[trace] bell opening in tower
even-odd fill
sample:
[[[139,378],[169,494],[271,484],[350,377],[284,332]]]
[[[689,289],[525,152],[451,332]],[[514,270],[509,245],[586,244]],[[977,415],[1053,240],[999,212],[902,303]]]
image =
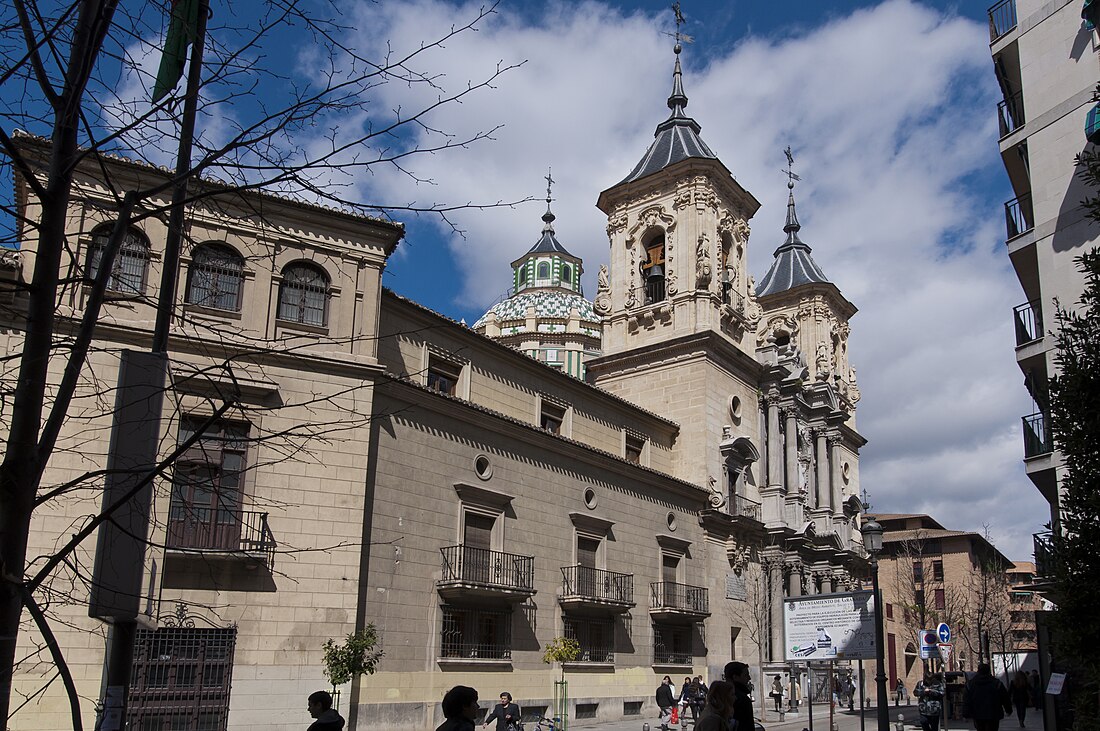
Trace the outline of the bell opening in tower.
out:
[[[645,245],[647,257],[641,266],[642,275],[645,283],[646,304],[652,304],[663,301],[665,297],[665,238],[663,234],[658,234]]]

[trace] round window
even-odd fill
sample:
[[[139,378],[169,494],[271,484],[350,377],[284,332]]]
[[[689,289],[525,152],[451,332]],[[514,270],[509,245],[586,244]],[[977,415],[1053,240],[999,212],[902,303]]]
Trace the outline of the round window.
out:
[[[677,522],[675,514],[671,512],[669,512],[666,517],[666,521],[669,531],[675,531],[677,527]]]
[[[595,491],[591,488],[586,488],[584,491],[584,503],[588,509],[594,509],[597,505],[597,497]]]
[[[729,413],[732,419],[739,421],[742,415],[742,401],[738,396],[734,395],[729,398]]]
[[[480,479],[487,480],[491,478],[493,470],[491,461],[488,456],[483,454],[477,456],[474,461],[475,472]]]

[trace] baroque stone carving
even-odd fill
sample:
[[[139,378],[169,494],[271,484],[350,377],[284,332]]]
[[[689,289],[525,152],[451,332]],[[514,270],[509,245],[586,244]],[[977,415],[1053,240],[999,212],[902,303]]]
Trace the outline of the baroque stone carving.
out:
[[[598,272],[597,293],[593,304],[593,308],[598,314],[605,315],[611,311],[611,290],[609,273],[606,265],[601,264]]]
[[[699,235],[697,243],[696,252],[697,279],[696,284],[697,289],[701,290],[709,288],[711,280],[711,260],[709,238],[705,232]]]
[[[677,192],[673,202],[673,209],[682,209],[688,206],[692,201],[692,192],[689,190],[682,190]]]
[[[750,275],[747,281],[747,294],[745,310],[745,316],[750,329],[756,328],[763,315],[763,310],[759,302],[757,297],[754,278]]]
[[[11,270],[20,270],[22,266],[22,253],[17,250],[3,250],[0,254],[0,268]]]
[[[711,492],[712,493],[708,496],[709,504],[714,508],[720,508],[726,504],[726,498],[718,487],[718,481],[712,476],[708,476],[708,486]]]
[[[820,381],[827,381],[833,372],[835,367],[835,363],[834,358],[830,351],[829,344],[824,341],[820,341],[817,346],[816,364],[816,378]]]

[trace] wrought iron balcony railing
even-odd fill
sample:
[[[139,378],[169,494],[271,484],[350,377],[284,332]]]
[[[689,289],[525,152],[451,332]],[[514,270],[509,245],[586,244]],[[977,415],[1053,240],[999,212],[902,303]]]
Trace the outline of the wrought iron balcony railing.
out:
[[[533,591],[534,558],[530,556],[517,555],[464,545],[440,548],[442,555],[442,582],[464,582],[508,589]]]
[[[1047,578],[1051,576],[1053,567],[1052,562],[1053,554],[1052,533],[1049,531],[1033,534],[1033,549],[1035,564],[1035,576],[1038,578]]]
[[[268,513],[247,511],[237,512],[229,509],[201,508],[185,505],[173,505],[170,513],[166,541],[167,549],[209,552],[263,554],[268,561],[273,558],[276,542],[268,525]]]
[[[633,575],[576,565],[568,567],[562,567],[563,581],[562,589],[563,597],[578,597],[587,599],[617,603],[633,603]]]
[[[1016,337],[1016,345],[1020,346],[1041,339],[1043,335],[1043,321],[1040,301],[1036,300],[1022,304],[1014,308],[1014,321]]]
[[[701,614],[709,614],[709,603],[708,590],[703,587],[692,586],[671,582],[652,582],[651,587],[651,609],[666,609]]]
[[[731,515],[746,517],[757,521],[761,521],[761,503],[749,499],[739,495],[733,495],[729,506]]]
[[[1026,121],[1025,117],[1022,92],[1017,92],[998,102],[998,116],[1001,138],[1005,137],[1023,125]]]
[[[1017,24],[1015,0],[1002,0],[988,9],[990,37],[991,43],[1011,31]]]
[[[1049,416],[1042,411],[1022,417],[1025,459],[1049,453],[1053,451],[1052,439],[1050,433]]]
[[[1025,194],[1004,203],[1006,220],[1007,238],[1011,239],[1033,228],[1034,222],[1031,194]]]

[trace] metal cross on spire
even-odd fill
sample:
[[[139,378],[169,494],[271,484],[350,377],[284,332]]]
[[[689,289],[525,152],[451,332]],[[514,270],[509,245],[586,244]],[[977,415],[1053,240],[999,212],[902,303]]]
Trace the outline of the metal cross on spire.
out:
[[[789,144],[784,151],[788,162],[788,169],[783,173],[788,176],[788,188],[793,190],[795,181],[799,181],[802,179],[797,174],[793,173],[793,168],[794,160],[791,148]]]
[[[681,10],[680,2],[678,0],[671,5],[675,17],[676,29],[675,34],[666,34],[674,37],[676,42],[675,52],[680,53],[680,43],[692,43],[694,39],[689,35],[682,33],[681,28],[686,22]]]
[[[548,167],[548,174],[544,178],[547,182],[547,195],[546,200],[549,205],[552,200],[551,193],[551,188],[553,183],[555,182],[552,177],[551,172],[552,168]]]

